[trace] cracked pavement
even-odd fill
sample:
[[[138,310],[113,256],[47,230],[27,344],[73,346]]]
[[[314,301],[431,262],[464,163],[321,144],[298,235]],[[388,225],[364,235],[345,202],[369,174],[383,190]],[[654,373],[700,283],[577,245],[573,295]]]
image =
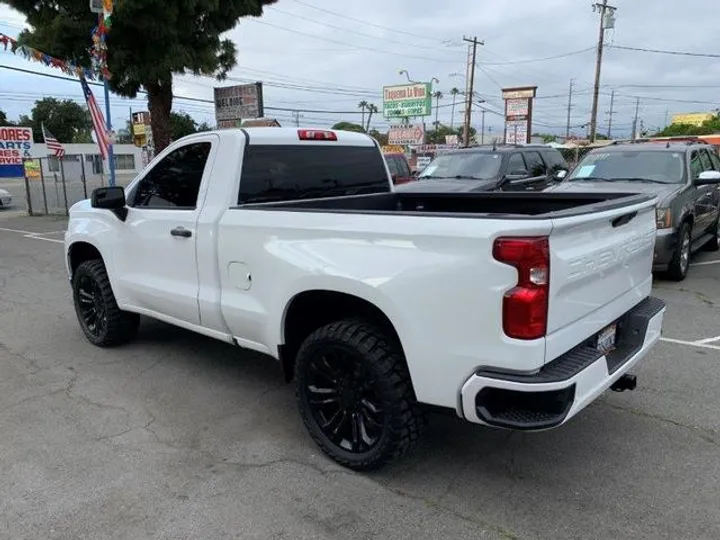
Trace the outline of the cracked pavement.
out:
[[[144,319],[138,341],[120,349],[102,350],[89,345],[80,335],[63,266],[62,245],[0,231],[0,539],[351,539],[514,539],[716,539],[720,530],[720,351],[662,342],[638,371],[638,389],[634,393],[608,394],[565,427],[543,433],[515,433],[479,428],[450,417],[434,416],[425,438],[413,454],[380,472],[362,475],[345,470],[324,457],[310,440],[296,411],[292,387],[284,384],[279,367],[272,360],[157,322]],[[684,284],[659,281],[655,292],[669,303],[665,335],[687,341],[720,335],[720,265],[695,267]],[[39,232],[63,229],[62,220],[0,216],[0,228]]]

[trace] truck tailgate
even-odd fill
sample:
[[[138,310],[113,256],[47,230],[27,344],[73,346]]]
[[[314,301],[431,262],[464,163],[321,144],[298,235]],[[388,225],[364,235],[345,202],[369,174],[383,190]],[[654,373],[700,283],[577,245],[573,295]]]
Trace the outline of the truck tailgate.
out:
[[[638,290],[646,287],[651,277],[656,226],[655,211],[656,199],[606,211],[553,219],[553,228],[550,238],[550,290],[547,333],[551,334],[589,316],[601,308],[611,303],[629,309],[642,299],[638,294]],[[596,323],[602,327],[612,321],[600,321]],[[577,336],[581,340],[590,336]]]

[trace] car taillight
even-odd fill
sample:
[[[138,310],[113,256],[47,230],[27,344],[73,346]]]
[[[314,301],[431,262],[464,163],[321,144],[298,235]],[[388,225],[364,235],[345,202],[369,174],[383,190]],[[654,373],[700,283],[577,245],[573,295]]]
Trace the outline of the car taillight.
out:
[[[333,131],[319,130],[307,130],[303,129],[298,131],[298,135],[300,140],[320,140],[337,141],[337,135]]]
[[[518,272],[518,284],[505,294],[503,301],[503,328],[506,335],[511,338],[527,340],[537,339],[546,336],[547,326],[550,267],[548,237],[503,237],[495,240],[493,248],[493,257],[498,261],[515,267]]]

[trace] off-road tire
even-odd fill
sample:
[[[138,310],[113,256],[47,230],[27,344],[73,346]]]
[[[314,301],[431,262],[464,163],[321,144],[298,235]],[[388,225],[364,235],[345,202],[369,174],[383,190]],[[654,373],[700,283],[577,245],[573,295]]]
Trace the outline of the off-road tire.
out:
[[[417,402],[404,356],[399,343],[380,329],[362,320],[348,319],[332,323],[313,332],[301,346],[296,359],[296,396],[300,414],[311,436],[321,450],[338,463],[350,469],[361,471],[376,469],[408,452],[417,442],[426,423],[423,413]],[[382,406],[383,414],[381,434],[373,447],[363,452],[348,451],[332,441],[320,426],[315,414],[317,408],[310,404],[311,392],[307,387],[312,364],[331,352],[340,350],[345,352],[361,365],[366,383]]]
[[[134,339],[137,333],[140,319],[139,315],[120,310],[114,296],[106,269],[101,260],[89,260],[80,264],[73,274],[72,286],[75,309],[80,326],[87,339],[93,344],[99,347],[110,347],[124,344]],[[92,331],[83,316],[80,298],[80,283],[87,279],[92,280],[96,287],[96,291],[99,296],[99,302],[104,310],[104,323],[102,328]]]
[[[669,264],[667,274],[668,278],[674,281],[681,281],[686,278],[689,266],[689,260],[691,245],[691,228],[688,222],[683,222],[678,233],[678,239],[676,248],[670,263]],[[687,238],[690,243],[688,250],[687,260],[684,259],[683,254],[683,246]]]

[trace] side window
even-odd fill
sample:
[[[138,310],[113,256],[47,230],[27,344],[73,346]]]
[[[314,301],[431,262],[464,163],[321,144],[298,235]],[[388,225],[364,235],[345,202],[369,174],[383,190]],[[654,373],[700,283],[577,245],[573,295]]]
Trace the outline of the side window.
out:
[[[398,169],[399,173],[398,173],[400,177],[409,177],[411,176],[411,172],[408,164],[406,160],[404,159],[398,159]]]
[[[508,162],[507,173],[512,174],[518,173],[520,171],[527,170],[527,167],[523,158],[522,154],[516,153],[511,155]]]
[[[539,153],[534,151],[530,152],[525,152],[525,159],[527,164],[527,168],[531,177],[544,176],[547,174],[546,168],[544,163]]]
[[[699,151],[693,151],[691,155],[690,167],[691,171],[692,178],[694,179],[698,178],[700,173],[703,172],[703,165],[700,159]]]
[[[400,173],[398,165],[398,160],[394,156],[390,156],[386,158],[386,159],[391,176],[400,175]]]
[[[714,170],[719,171],[720,171],[720,157],[713,151],[709,151],[709,153],[713,166]]]
[[[198,195],[205,167],[211,147],[211,143],[205,142],[189,145],[176,149],[155,166],[140,182],[135,192],[133,206],[147,208],[171,208],[194,209],[197,204]]]
[[[543,152],[543,157],[550,171],[554,173],[560,170],[568,170],[569,166],[560,152],[556,150],[548,150]]]
[[[713,168],[712,163],[708,154],[706,150],[700,150],[700,158],[702,166],[702,171],[708,171],[713,170]]]

